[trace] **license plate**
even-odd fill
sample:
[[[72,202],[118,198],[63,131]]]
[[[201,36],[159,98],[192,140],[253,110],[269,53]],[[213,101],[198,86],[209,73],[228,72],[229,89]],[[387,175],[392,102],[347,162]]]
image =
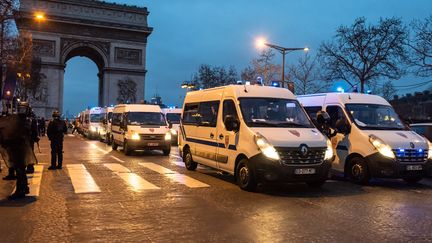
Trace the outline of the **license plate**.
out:
[[[415,171],[422,170],[422,165],[407,165],[406,169],[410,171]]]
[[[157,143],[148,143],[147,146],[159,146],[159,144]]]
[[[297,170],[296,168],[294,173],[300,175],[315,174],[316,172],[315,168],[298,168]]]

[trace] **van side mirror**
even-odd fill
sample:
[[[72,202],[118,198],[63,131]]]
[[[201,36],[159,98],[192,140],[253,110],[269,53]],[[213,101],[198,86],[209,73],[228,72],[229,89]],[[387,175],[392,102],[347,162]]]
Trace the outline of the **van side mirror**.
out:
[[[168,127],[171,129],[173,126],[172,122],[168,122]]]
[[[351,127],[347,120],[343,118],[336,120],[336,122],[335,127],[338,133],[341,133],[346,135],[350,133],[351,131]]]
[[[316,115],[316,121],[318,125],[323,126],[324,124],[328,124],[330,121],[331,120],[329,114],[327,112],[323,111],[318,111]]]
[[[229,131],[238,132],[240,128],[240,123],[238,119],[231,115],[227,115],[224,120],[224,124],[228,132]]]
[[[105,126],[107,124],[107,120],[105,119],[102,120],[102,121]]]

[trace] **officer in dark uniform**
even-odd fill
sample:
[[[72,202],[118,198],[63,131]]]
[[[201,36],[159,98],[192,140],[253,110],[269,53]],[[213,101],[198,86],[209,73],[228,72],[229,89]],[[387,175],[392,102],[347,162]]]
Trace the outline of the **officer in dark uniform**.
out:
[[[51,143],[51,166],[48,168],[49,170],[62,169],[63,151],[63,142],[64,136],[67,132],[67,127],[64,121],[60,119],[60,114],[58,111],[54,111],[52,115],[53,119],[49,124],[47,130],[47,135]]]
[[[34,151],[34,144],[39,142],[40,138],[39,140],[38,126],[36,117],[33,111],[31,109],[30,114],[27,118],[26,122],[27,130],[29,131],[31,140],[30,142],[32,150]],[[30,164],[27,166],[26,173],[29,174],[33,174],[34,172],[34,164]]]

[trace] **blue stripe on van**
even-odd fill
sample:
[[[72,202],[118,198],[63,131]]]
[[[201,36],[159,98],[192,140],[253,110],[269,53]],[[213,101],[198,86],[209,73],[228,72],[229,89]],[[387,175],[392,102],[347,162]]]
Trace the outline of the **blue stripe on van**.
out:
[[[203,140],[192,138],[187,138],[186,141],[202,144],[215,147],[224,148],[225,148],[225,145],[223,143],[219,143],[210,141]],[[228,149],[233,150],[237,150],[237,149],[235,145],[230,145],[229,144]]]

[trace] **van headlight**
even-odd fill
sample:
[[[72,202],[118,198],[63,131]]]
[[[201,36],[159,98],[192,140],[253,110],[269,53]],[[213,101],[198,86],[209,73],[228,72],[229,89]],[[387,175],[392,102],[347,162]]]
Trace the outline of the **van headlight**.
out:
[[[370,135],[369,138],[369,140],[371,143],[378,151],[380,153],[384,156],[390,158],[395,158],[395,154],[393,152],[391,147],[382,140],[374,135]]]
[[[265,156],[271,159],[278,160],[280,159],[280,157],[275,148],[268,142],[266,138],[259,134],[255,136],[255,140],[256,144]]]
[[[90,126],[90,131],[92,132],[96,132],[97,130],[98,129],[94,126]]]
[[[170,133],[173,135],[177,135],[177,131],[174,129],[170,129]]]
[[[134,140],[140,140],[140,135],[138,133],[134,132],[133,134],[132,132],[131,139]]]
[[[432,160],[432,144],[427,138],[426,140],[428,144],[428,159]]]
[[[167,132],[165,135],[165,140],[167,141],[171,140],[172,137],[171,132]]]
[[[333,150],[331,141],[328,138],[327,141],[327,148],[325,154],[324,160],[329,160],[333,158]]]

